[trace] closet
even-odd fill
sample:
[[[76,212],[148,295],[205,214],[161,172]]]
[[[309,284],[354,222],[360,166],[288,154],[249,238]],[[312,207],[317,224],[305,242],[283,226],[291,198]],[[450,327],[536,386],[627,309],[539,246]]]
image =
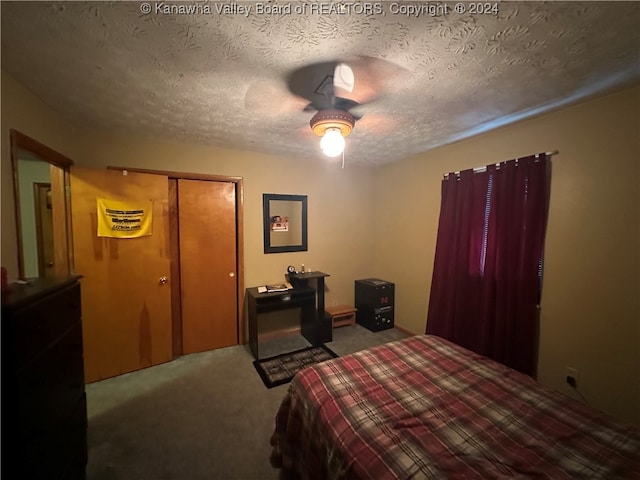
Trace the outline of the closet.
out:
[[[99,170],[71,167],[71,196],[75,271],[83,275],[83,319],[85,350],[85,371],[87,383],[170,361],[177,356],[242,343],[243,333],[239,327],[239,292],[243,291],[241,284],[241,204],[242,184],[240,178],[113,169]],[[96,197],[129,202],[134,206],[151,200],[152,230],[150,235],[126,239],[97,236]]]

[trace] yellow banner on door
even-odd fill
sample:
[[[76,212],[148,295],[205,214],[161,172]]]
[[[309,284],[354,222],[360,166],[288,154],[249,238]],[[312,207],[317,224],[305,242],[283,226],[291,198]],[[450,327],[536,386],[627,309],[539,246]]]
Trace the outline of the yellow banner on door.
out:
[[[97,234],[100,237],[125,238],[135,238],[152,234],[152,201],[137,201],[133,202],[110,200],[102,198],[97,198],[98,229]]]

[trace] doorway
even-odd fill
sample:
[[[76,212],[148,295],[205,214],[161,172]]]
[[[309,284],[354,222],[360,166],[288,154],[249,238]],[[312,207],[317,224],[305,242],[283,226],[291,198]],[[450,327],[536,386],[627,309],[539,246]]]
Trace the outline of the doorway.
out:
[[[51,183],[34,182],[34,193],[35,217],[38,268],[39,276],[44,277],[50,277],[55,276],[54,264],[55,260],[54,255],[52,196]]]

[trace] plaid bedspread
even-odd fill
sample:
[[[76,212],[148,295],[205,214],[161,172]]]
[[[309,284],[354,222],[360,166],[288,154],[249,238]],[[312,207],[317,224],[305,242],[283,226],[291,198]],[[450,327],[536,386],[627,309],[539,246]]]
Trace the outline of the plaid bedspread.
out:
[[[437,337],[424,335],[403,339],[309,367],[296,375],[276,415],[271,463],[305,479],[493,479],[497,478],[608,479],[640,479],[640,431],[546,387],[524,375]]]

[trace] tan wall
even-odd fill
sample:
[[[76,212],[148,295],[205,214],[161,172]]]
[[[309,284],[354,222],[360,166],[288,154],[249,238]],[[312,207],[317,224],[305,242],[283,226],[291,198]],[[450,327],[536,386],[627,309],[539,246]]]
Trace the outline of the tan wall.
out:
[[[376,276],[396,282],[396,321],[401,326],[418,334],[425,331],[440,204],[440,183],[444,173],[546,151],[559,150],[559,155],[553,157],[551,202],[546,240],[538,377],[541,382],[568,394],[576,396],[565,383],[566,366],[579,369],[579,389],[593,406],[640,425],[640,88],[636,87],[480,135],[379,169],[376,175],[377,189],[386,193],[376,199]]]

